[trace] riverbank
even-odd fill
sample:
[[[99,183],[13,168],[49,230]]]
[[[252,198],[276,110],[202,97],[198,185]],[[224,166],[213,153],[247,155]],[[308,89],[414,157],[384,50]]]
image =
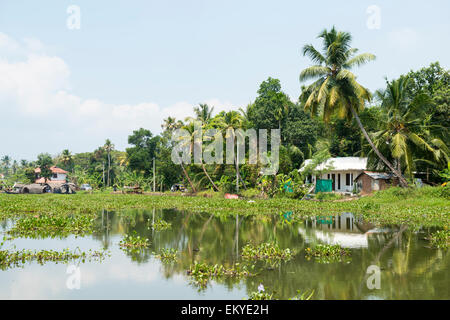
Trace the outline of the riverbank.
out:
[[[101,210],[113,211],[127,209],[171,208],[198,213],[205,212],[217,214],[264,215],[280,214],[288,212],[299,218],[303,218],[320,215],[327,215],[345,212],[351,212],[377,224],[405,224],[410,226],[443,227],[450,225],[450,193],[448,187],[427,187],[420,189],[409,189],[393,188],[379,192],[372,196],[346,202],[326,201],[316,202],[283,198],[265,199],[230,199],[178,196],[159,196],[98,193],[90,194],[61,195],[55,194],[31,195],[14,195],[0,194],[0,220],[19,216],[64,215],[68,214],[96,216]]]

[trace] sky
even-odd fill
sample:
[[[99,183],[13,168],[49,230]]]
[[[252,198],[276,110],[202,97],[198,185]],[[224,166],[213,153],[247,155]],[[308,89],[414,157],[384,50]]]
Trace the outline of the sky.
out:
[[[66,148],[73,153],[93,151],[109,138],[119,151],[127,148],[127,136],[140,127],[149,128],[155,135],[160,132],[163,119],[173,115],[180,120],[192,114],[193,106],[203,102],[215,107],[215,112],[243,107],[255,100],[260,83],[269,77],[280,78],[282,89],[295,102],[300,93],[299,72],[312,63],[300,53],[303,46],[310,43],[319,48],[321,43],[317,36],[323,29],[335,26],[339,30],[351,32],[353,39],[352,46],[377,56],[377,60],[355,70],[359,82],[373,91],[384,86],[386,77],[390,79],[439,61],[444,68],[449,68],[450,4],[448,0],[423,1],[359,0],[333,1],[260,1],[168,0],[164,1],[44,0],[36,1],[0,0],[0,157],[8,155],[15,159],[35,160],[38,153],[45,152],[56,155]]]

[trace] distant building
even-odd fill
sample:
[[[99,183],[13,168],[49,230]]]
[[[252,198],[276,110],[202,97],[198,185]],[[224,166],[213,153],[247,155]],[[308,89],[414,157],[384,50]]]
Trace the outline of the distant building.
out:
[[[47,181],[44,180],[46,179],[40,176],[41,171],[39,167],[35,169],[36,178],[35,183],[54,183],[52,184],[59,183],[66,183],[67,179],[67,176],[68,172],[62,169],[55,166],[54,166],[50,168],[52,175]]]
[[[307,182],[315,184],[317,179],[328,180],[332,180],[332,191],[339,192],[352,192],[354,188],[354,179],[366,170],[367,164],[367,158],[361,157],[338,157],[334,158],[330,158],[316,167],[317,170],[322,170],[325,168],[332,166],[334,168],[327,173],[317,176],[309,177]],[[299,170],[301,173],[304,169],[308,165],[313,161],[311,159],[307,159]]]

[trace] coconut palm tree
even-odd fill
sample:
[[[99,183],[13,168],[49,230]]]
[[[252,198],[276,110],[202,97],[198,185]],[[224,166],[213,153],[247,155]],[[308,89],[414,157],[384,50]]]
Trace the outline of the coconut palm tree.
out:
[[[237,111],[230,111],[228,112],[223,112],[218,115],[218,117],[215,117],[214,125],[220,128],[225,134],[225,138],[231,138],[234,142],[236,135],[235,130],[243,127],[245,120],[243,116]],[[240,174],[239,169],[238,157],[236,153],[234,159],[236,170],[236,185],[237,193],[239,190],[239,181],[240,179],[245,189],[247,188]]]
[[[176,119],[172,117],[168,117],[167,119],[164,119],[164,123],[160,126],[171,135],[172,131],[176,129],[182,128],[184,125],[182,121],[176,121]],[[191,179],[184,166],[182,160],[180,163],[183,173],[188,181],[194,193],[195,191],[196,193],[196,189]],[[173,148],[173,145],[174,141],[170,140]]]
[[[214,109],[214,107],[210,107],[206,104],[199,104],[199,107],[194,107],[194,113],[196,116],[196,118],[206,124],[207,123],[208,123],[212,116],[212,113]]]
[[[398,171],[401,172],[403,162],[409,176],[412,177],[412,172],[414,168],[413,156],[415,151],[419,150],[423,150],[430,155],[433,161],[437,163],[446,163],[449,159],[448,148],[442,140],[431,136],[429,128],[424,122],[426,115],[426,111],[432,102],[430,98],[427,94],[419,94],[412,98],[407,90],[410,79],[405,76],[391,82],[387,82],[387,89],[376,91],[376,95],[381,102],[382,113],[381,130],[373,134],[374,139],[374,143],[379,150],[385,151],[384,154],[389,154],[396,162]],[[377,165],[380,166],[376,158],[372,162]]]
[[[114,150],[114,146],[109,139],[107,139],[103,148],[107,152],[108,162],[107,180],[107,185],[109,188],[110,184],[110,178],[111,160],[111,151]]]
[[[59,158],[59,161],[64,164],[66,170],[70,165],[71,165],[73,161],[73,157],[71,153],[68,149],[64,149],[66,150],[63,150]]]
[[[350,33],[338,31],[333,27],[330,31],[326,30],[322,31],[318,37],[323,39],[323,49],[321,53],[310,44],[303,46],[303,55],[308,56],[316,64],[305,69],[300,74],[299,81],[316,80],[311,84],[303,89],[300,99],[304,104],[305,110],[310,110],[312,114],[317,114],[318,110],[323,110],[323,118],[326,123],[329,122],[331,115],[336,113],[342,118],[350,119],[353,117],[356,121],[366,139],[375,153],[399,179],[401,185],[407,187],[407,181],[401,174],[383,155],[375,146],[362,124],[358,114],[364,107],[365,101],[370,101],[371,97],[370,91],[356,81],[356,77],[350,70],[354,67],[362,65],[375,59],[374,54],[366,53],[355,55],[359,49],[349,47],[352,39]]]
[[[182,127],[182,128],[186,130],[190,133],[191,137],[195,137],[196,135],[196,128],[195,121],[197,120],[190,117],[189,116],[186,120],[187,124]],[[201,157],[201,166],[204,173],[207,178],[216,191],[220,191],[216,185],[211,178],[206,169],[203,161],[203,157]],[[185,139],[185,141],[189,143],[190,152],[191,154],[194,147],[194,146],[199,144],[201,142],[196,140],[195,138],[193,139],[189,139],[189,140]],[[206,126],[206,122],[201,122],[200,128],[202,129]]]

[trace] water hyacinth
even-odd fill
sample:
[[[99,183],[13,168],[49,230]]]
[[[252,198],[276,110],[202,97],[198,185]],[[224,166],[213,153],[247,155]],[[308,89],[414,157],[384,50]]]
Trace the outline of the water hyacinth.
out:
[[[134,231],[134,233],[130,235],[130,234],[124,236],[122,240],[118,243],[121,247],[132,248],[144,248],[148,247],[150,243],[149,239],[141,237],[137,235],[136,231]]]
[[[68,249],[64,249],[63,251],[45,250],[34,251],[25,249],[18,251],[0,250],[0,269],[4,270],[15,267],[21,267],[27,262],[35,261],[41,265],[49,261],[58,263],[59,262],[67,263],[71,261],[78,261],[83,263],[87,260],[90,261],[94,260],[101,261],[110,254],[105,251],[96,251],[90,250],[87,252],[75,251],[71,251]]]
[[[316,261],[322,263],[339,262],[344,261],[348,262],[351,254],[350,250],[346,248],[342,248],[339,244],[331,245],[318,244],[313,248],[309,248],[309,247],[305,249],[305,256],[308,260],[314,257]]]
[[[251,244],[247,244],[242,250],[242,257],[246,259],[263,260],[283,260],[287,261],[291,259],[293,255],[292,251],[288,248],[284,249],[284,250],[279,248],[278,244],[271,242],[266,242],[259,245],[255,246]]]
[[[225,276],[238,278],[252,276],[254,275],[248,268],[247,266],[244,266],[239,263],[235,263],[232,267],[226,267],[222,265],[214,264],[216,265],[211,265],[204,263],[195,262],[187,271],[187,273],[191,278],[193,283],[197,286],[201,288],[205,288],[211,279],[217,279]]]

